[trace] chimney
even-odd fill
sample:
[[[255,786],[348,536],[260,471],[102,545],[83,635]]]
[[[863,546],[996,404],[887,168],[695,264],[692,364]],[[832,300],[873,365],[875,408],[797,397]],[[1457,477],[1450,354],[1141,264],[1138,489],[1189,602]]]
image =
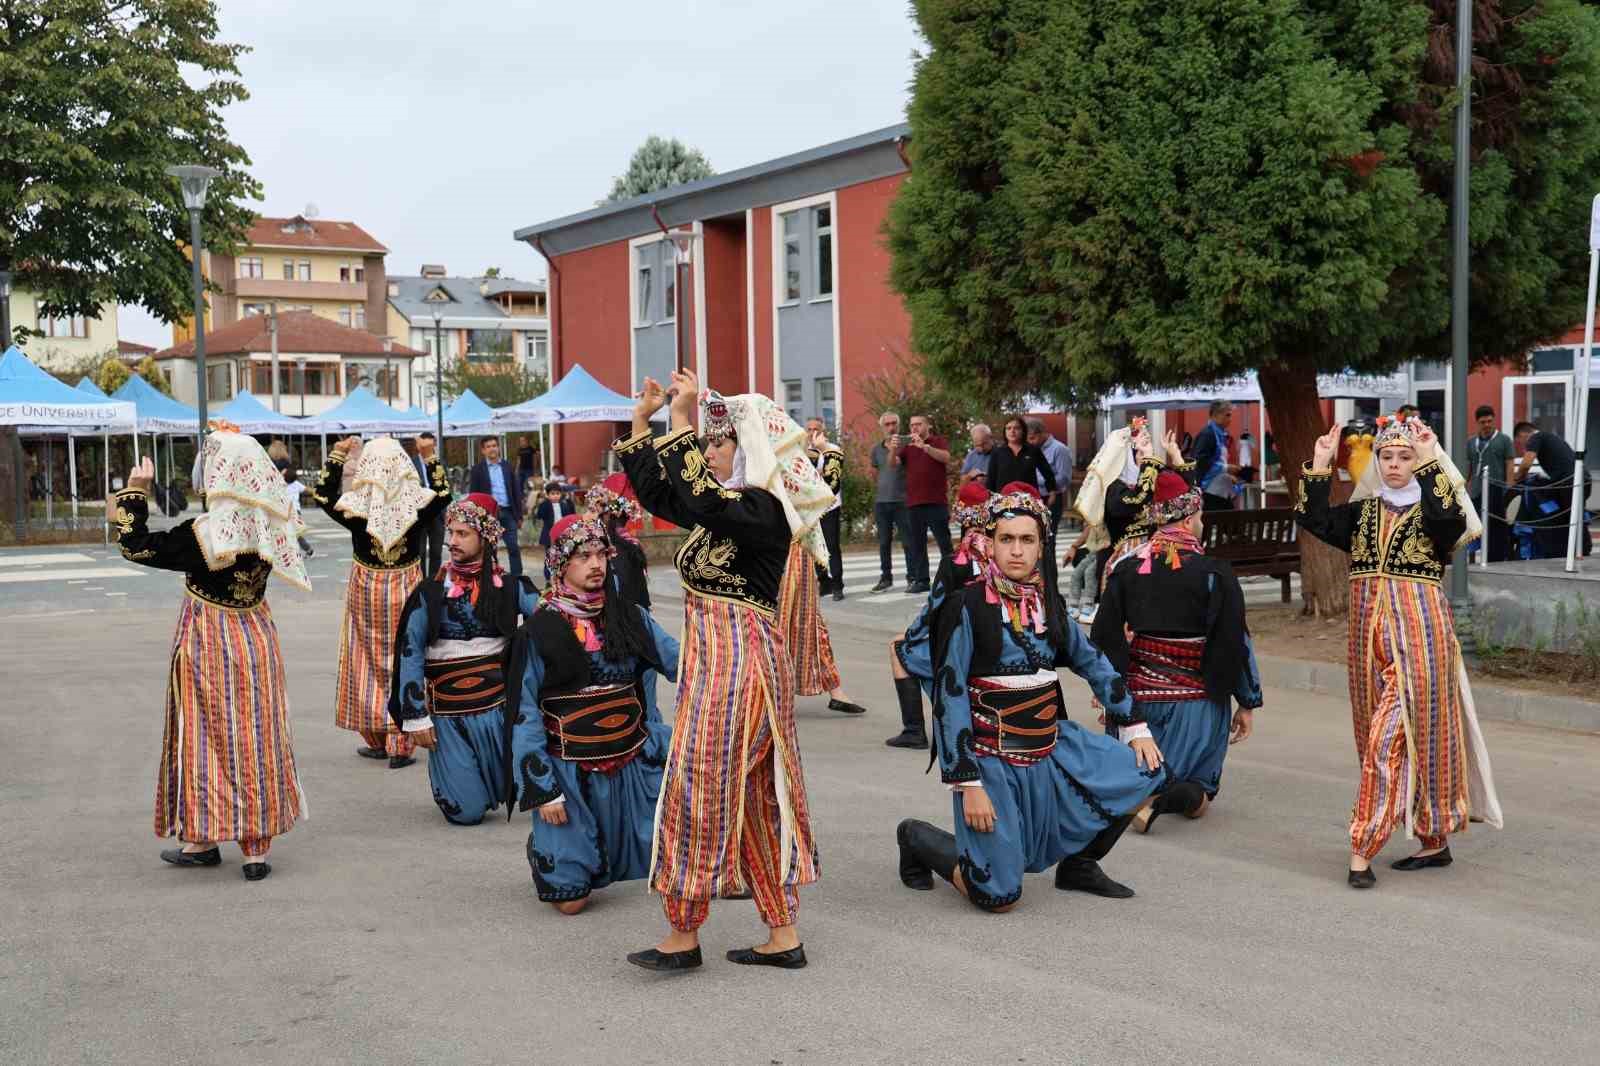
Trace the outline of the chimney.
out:
[[[423,264],[420,269],[420,273],[423,278],[443,279],[447,276],[446,268],[442,265],[432,264]]]

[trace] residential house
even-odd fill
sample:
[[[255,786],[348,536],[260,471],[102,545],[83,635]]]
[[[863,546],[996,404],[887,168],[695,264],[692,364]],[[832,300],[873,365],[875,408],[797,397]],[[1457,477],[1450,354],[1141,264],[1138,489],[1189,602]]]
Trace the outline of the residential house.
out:
[[[10,321],[14,326],[38,331],[42,336],[27,337],[22,345],[31,360],[45,368],[67,368],[90,356],[103,356],[117,351],[119,343],[116,305],[106,305],[98,317],[76,316],[49,317],[40,312],[39,299],[31,292],[13,288],[9,299]]]

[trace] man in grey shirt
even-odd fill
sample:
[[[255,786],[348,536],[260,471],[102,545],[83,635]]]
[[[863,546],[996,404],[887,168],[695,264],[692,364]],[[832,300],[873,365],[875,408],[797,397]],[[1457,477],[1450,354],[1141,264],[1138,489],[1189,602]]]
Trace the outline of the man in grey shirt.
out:
[[[909,522],[906,500],[906,476],[902,458],[904,441],[900,434],[900,416],[894,412],[883,412],[878,423],[885,439],[871,449],[870,462],[876,474],[874,509],[880,557],[881,580],[869,591],[874,593],[883,592],[893,586],[891,551],[895,529],[899,531],[908,574],[911,560]]]
[[[971,428],[972,447],[964,458],[960,472],[960,480],[962,484],[975,479],[981,482],[986,480],[990,452],[992,451],[994,441],[991,427],[983,423],[978,423]]]
[[[1073,465],[1070,449],[1047,431],[1041,419],[1030,417],[1025,420],[1028,431],[1027,442],[1038,448],[1051,467],[1056,482],[1057,492],[1045,495],[1052,521],[1050,534],[1053,540],[1056,534],[1070,490]],[[1043,479],[1039,476],[1037,486],[1041,494],[1045,494]]]

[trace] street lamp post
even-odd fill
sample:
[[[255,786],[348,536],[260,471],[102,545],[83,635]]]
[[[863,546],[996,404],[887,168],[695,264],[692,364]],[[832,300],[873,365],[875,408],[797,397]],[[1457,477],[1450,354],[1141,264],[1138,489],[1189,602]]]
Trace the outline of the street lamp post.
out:
[[[166,168],[166,173],[179,180],[183,199],[190,216],[193,301],[194,305],[195,351],[197,381],[198,443],[203,444],[208,419],[207,414],[208,382],[206,374],[204,336],[205,331],[201,258],[203,247],[201,219],[209,181],[222,173],[217,169],[200,165],[183,165]]]
[[[304,356],[300,356],[296,358],[299,381],[300,405],[300,414],[303,418],[305,414],[306,374],[306,360]]]
[[[272,408],[275,413],[281,413],[280,398],[279,367],[278,322],[276,300],[269,303],[269,320],[272,390]]]
[[[13,344],[9,304],[11,289],[12,275],[10,269],[0,269],[0,352],[7,350]]]
[[[432,313],[435,330],[435,398],[437,422],[437,444],[442,462],[444,445],[442,370],[443,351],[442,344],[442,313],[436,308]]]
[[[689,346],[686,287],[688,271],[693,262],[694,247],[699,235],[692,230],[673,230],[666,233],[674,247],[675,257],[675,360],[678,371],[684,370],[684,358]]]
[[[1459,469],[1470,470],[1467,451],[1468,425],[1467,385],[1469,356],[1468,312],[1469,256],[1468,233],[1471,122],[1470,118],[1473,5],[1470,0],[1458,0],[1456,35],[1456,84],[1459,100],[1454,130],[1454,176],[1452,204],[1452,354],[1451,395],[1453,399],[1449,430],[1451,450]],[[1466,548],[1457,551],[1451,570],[1450,600],[1457,613],[1470,609]],[[1471,628],[1458,623],[1457,633],[1465,633]]]

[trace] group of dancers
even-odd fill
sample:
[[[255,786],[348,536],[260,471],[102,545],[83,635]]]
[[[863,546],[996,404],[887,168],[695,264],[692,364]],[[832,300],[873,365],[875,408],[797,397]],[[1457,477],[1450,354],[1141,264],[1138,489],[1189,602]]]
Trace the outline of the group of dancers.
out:
[[[668,932],[627,961],[653,971],[683,971],[703,965],[698,933],[714,899],[751,899],[768,932],[765,941],[726,954],[736,964],[804,968],[797,890],[820,875],[793,707],[795,695],[830,693],[830,708],[850,713],[818,603],[818,565],[829,562],[822,523],[839,505],[825,472],[833,460],[767,396],[720,396],[683,370],[666,387],[646,379],[629,434],[613,446],[623,468],[552,529],[544,590],[500,567],[498,507],[482,493],[454,500],[437,459],[419,471],[394,440],[370,440],[347,472],[352,439],[332,448],[310,497],[351,534],[354,556],[341,628],[335,723],[362,735],[360,754],[403,768],[424,747],[433,798],[448,823],[475,825],[498,807],[530,813],[527,859],[538,898],[573,916],[606,884],[645,878],[661,899]],[[1010,911],[1021,899],[1025,874],[1055,868],[1055,887],[1119,899],[1134,895],[1099,866],[1129,826],[1146,833],[1165,812],[1199,818],[1218,794],[1228,747],[1250,736],[1263,698],[1239,583],[1227,564],[1204,554],[1202,497],[1176,448],[1157,458],[1142,424],[1115,432],[1090,466],[1076,508],[1110,550],[1091,632],[1070,619],[1058,589],[1049,510],[1030,484],[964,489],[956,511],[962,538],[943,562],[921,614],[891,646],[904,730],[896,747],[929,748],[951,797],[953,832],[913,819],[898,824],[898,875],[908,888],[930,891],[941,878],[983,911]],[[1501,816],[1440,578],[1452,552],[1479,532],[1462,480],[1421,422],[1387,420],[1349,503],[1330,502],[1337,430],[1321,440],[1299,483],[1301,528],[1351,555],[1350,679],[1361,780],[1351,826],[1350,885],[1372,886],[1371,862],[1400,821],[1423,848],[1394,866],[1404,871],[1449,865],[1447,837],[1477,818],[1499,826]],[[265,591],[271,574],[308,590],[298,516],[279,471],[254,439],[220,424],[206,438],[195,468],[207,512],[162,533],[148,529],[149,461],[132,471],[112,518],[126,559],[186,574],[172,658],[154,830],[182,841],[161,858],[179,866],[218,866],[221,841],[238,842],[250,881],[268,876],[270,842],[307,813],[293,754],[282,658]],[[686,531],[675,558],[685,599],[679,640],[652,617],[644,552],[626,530],[642,509]],[[1103,730],[1069,719],[1058,668],[1086,681]],[[423,529],[442,514],[449,559],[428,577],[419,564]],[[677,685],[673,725],[657,709],[657,678]],[[650,421],[670,404],[670,429],[658,437]]]

